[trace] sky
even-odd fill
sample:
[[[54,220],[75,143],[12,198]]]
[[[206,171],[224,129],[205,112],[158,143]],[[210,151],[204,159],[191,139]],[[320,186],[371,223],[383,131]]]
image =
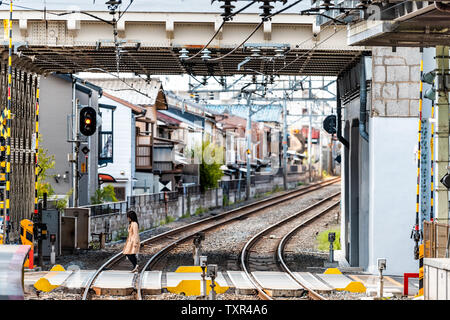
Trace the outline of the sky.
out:
[[[220,7],[223,3],[216,0],[212,5],[210,0],[134,0],[129,10],[130,11],[163,12],[223,12]],[[70,7],[77,6],[82,10],[89,10],[102,11],[106,10],[105,0],[79,0],[75,1],[71,0],[14,0],[13,4],[19,6],[23,6],[41,10],[45,7],[49,10],[65,10]],[[296,13],[311,6],[311,0],[304,0],[285,12],[289,13]],[[244,12],[251,13],[261,12],[261,3],[256,3],[249,8]],[[294,2],[294,0],[288,0],[286,4],[278,3],[274,4],[275,10],[278,10]],[[249,2],[240,0],[232,4],[236,6],[235,11],[247,4]],[[123,9],[129,4],[130,0],[122,0],[122,5]],[[9,5],[9,1],[3,1],[3,5],[1,9],[7,9],[7,5]]]

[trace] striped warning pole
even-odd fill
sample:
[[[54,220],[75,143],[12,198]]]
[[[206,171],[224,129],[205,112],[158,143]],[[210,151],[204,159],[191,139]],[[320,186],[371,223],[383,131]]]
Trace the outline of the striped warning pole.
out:
[[[421,143],[422,119],[422,111],[423,93],[422,95],[423,87],[422,79],[423,73],[423,51],[420,64],[420,86],[419,109],[419,118],[418,141],[418,148],[417,171],[417,175],[416,198],[416,209],[415,224],[414,229],[411,235],[415,242],[414,251],[414,259],[419,259],[419,244],[420,238],[419,223],[420,189],[420,174],[421,146],[420,141]]]
[[[417,296],[423,296],[424,292],[424,288],[423,284],[424,284],[423,280],[424,276],[424,268],[423,264],[424,260],[424,244],[422,243],[419,248],[419,290]]]
[[[38,152],[39,142],[39,83],[37,88],[36,95],[36,100],[35,121],[35,195],[34,214],[37,215],[38,213],[38,175],[39,171],[38,164],[38,158],[39,150]]]
[[[8,90],[7,113],[7,120],[6,127],[7,125],[6,148],[6,188],[5,205],[6,211],[5,216],[5,220],[6,238],[4,243],[7,244],[9,243],[10,221],[10,189],[11,157],[11,106],[12,74],[12,25],[13,5],[13,1],[11,0],[10,3],[9,34],[9,46],[8,69]]]

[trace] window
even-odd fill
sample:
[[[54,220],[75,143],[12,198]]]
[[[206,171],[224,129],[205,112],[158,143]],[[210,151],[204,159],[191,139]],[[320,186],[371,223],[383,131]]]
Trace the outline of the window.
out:
[[[105,164],[113,162],[113,118],[115,106],[107,105],[103,104],[99,104],[99,112],[102,119],[101,121],[101,125],[99,129],[99,155],[98,159],[99,165]]]

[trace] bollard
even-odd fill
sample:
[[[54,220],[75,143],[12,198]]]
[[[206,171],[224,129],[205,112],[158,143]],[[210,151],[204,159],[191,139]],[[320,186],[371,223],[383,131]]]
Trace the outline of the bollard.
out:
[[[379,272],[379,297],[382,298],[383,296],[383,289],[384,281],[382,272],[386,269],[386,259],[384,258],[378,258],[377,261]]]
[[[207,266],[207,276],[211,278],[211,289],[210,293],[209,300],[214,300],[216,299],[215,284],[215,279],[217,275],[217,265],[213,264]]]
[[[55,252],[54,247],[56,240],[56,234],[52,234],[50,235],[51,249],[50,260],[52,265],[55,265],[56,261],[56,256]]]
[[[205,256],[200,256],[200,264],[202,271],[201,278],[202,276],[202,296],[205,300],[207,296],[207,288],[206,273],[207,261],[207,257]]]

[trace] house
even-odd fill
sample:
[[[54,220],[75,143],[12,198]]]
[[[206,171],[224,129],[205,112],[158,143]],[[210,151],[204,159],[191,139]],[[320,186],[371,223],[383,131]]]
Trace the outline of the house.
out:
[[[182,117],[170,112],[166,96],[159,80],[153,79],[146,81],[134,78],[124,78],[120,79],[102,76],[88,79],[95,84],[102,87],[105,93],[102,103],[106,105],[111,104],[120,106],[126,117],[114,118],[119,122],[115,131],[121,141],[124,135],[135,137],[134,144],[123,141],[125,155],[135,155],[128,157],[128,163],[123,154],[117,162],[113,160],[111,165],[103,163],[99,165],[106,165],[100,171],[111,175],[116,179],[115,188],[120,183],[117,178],[127,181],[126,194],[157,193],[163,191],[173,191],[183,175],[183,167],[188,164],[182,153],[186,147],[192,147],[191,141],[196,141],[185,135],[185,128],[200,129],[200,125],[187,121]],[[129,128],[128,124],[133,118],[135,122],[134,128]],[[127,168],[135,174],[127,174],[123,168]],[[121,122],[127,122],[126,126]],[[133,185],[132,189],[128,185]]]
[[[72,133],[82,107],[89,106],[99,112],[98,101],[102,94],[101,88],[85,80],[71,74],[52,74],[40,79],[40,133],[42,140],[40,144],[42,148],[47,150],[48,156],[54,156],[55,166],[47,172],[48,176],[52,177],[49,181],[54,189],[56,198],[64,198],[68,194],[73,193],[69,200],[69,205],[74,207],[76,200],[80,206],[90,204],[90,199],[98,187],[98,176],[97,172],[98,162],[98,141],[99,137],[98,130],[88,138],[80,133],[78,138]],[[77,166],[79,171],[78,198],[74,196],[76,172]],[[75,146],[74,140],[81,141],[78,159],[74,160]]]
[[[132,104],[111,94],[104,92],[99,101],[99,109],[102,116],[102,125],[99,134],[99,143],[100,147],[99,158],[99,174],[101,179],[103,174],[109,175],[113,180],[108,182],[114,187],[116,198],[120,201],[126,200],[126,197],[134,195],[134,187],[136,167],[136,124],[139,119],[145,117],[146,111],[144,108]]]

